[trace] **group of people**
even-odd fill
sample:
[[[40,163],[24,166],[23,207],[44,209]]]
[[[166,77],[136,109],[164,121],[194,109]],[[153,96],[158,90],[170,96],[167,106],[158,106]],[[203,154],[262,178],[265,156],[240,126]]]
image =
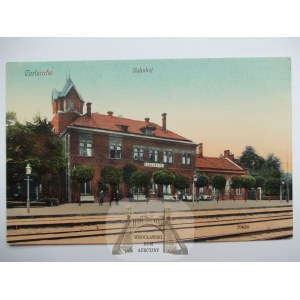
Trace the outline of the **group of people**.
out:
[[[113,190],[113,194],[111,198],[110,199],[110,206],[112,202],[112,201],[116,201],[116,204],[117,206],[120,199],[120,195],[119,190],[115,190],[114,192]],[[104,200],[105,194],[103,190],[100,190],[99,195],[99,205],[102,206],[104,202]]]

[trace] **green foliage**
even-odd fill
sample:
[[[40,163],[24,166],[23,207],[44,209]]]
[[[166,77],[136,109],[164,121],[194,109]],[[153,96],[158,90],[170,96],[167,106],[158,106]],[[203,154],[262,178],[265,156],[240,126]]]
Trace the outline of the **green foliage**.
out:
[[[271,177],[276,178],[280,178],[281,176],[281,172],[280,167],[281,169],[281,163],[279,158],[274,156],[274,154],[270,154],[267,158],[264,165],[262,171],[262,175],[263,173],[264,177],[271,178]]]
[[[149,185],[150,181],[150,177],[148,173],[140,171],[136,171],[131,175],[130,182],[132,186],[139,187],[145,187],[145,188]]]
[[[243,167],[248,169],[250,173],[251,174],[257,172],[258,172],[262,169],[265,162],[264,158],[258,155],[255,150],[254,147],[250,146],[246,146],[245,150],[243,151],[242,155],[239,160]]]
[[[279,195],[280,191],[280,188],[281,180],[277,178],[267,178],[265,182],[265,194],[269,196],[270,195]]]
[[[242,188],[243,184],[242,176],[235,176],[237,177],[233,177],[231,180],[231,188],[235,189]]]
[[[156,184],[167,185],[172,184],[175,178],[175,175],[171,172],[166,169],[161,169],[154,173],[153,177],[154,181]]]
[[[23,180],[25,175],[25,168],[27,163],[30,163],[32,168],[32,176],[36,181],[40,181],[42,175],[49,173],[56,174],[64,170],[66,162],[63,151],[62,141],[52,131],[52,127],[51,123],[37,115],[32,122],[27,122],[25,125],[18,122],[12,125],[6,127],[7,159],[7,181],[9,185]]]
[[[265,179],[261,176],[255,176],[255,186],[253,187],[257,188],[262,187],[260,188],[264,187]]]
[[[253,176],[247,175],[243,175],[242,177],[241,175],[242,183],[242,187],[249,190],[253,188],[255,185],[255,178]]]
[[[209,177],[205,175],[198,175],[197,177],[197,181],[195,182],[195,186],[201,188],[199,187],[204,187],[208,185],[209,181]]]
[[[6,123],[7,125],[11,125],[15,123],[17,121],[16,112],[11,111],[7,111],[6,114]]]
[[[130,185],[130,179],[133,173],[137,171],[137,169],[135,165],[128,163],[122,168],[122,174],[123,182],[128,185]]]
[[[184,176],[180,175],[176,175],[173,184],[175,188],[179,190],[183,190],[189,188],[190,186],[190,182],[188,178]]]
[[[78,182],[82,183],[91,181],[94,175],[94,171],[93,168],[87,165],[83,165],[75,167],[72,170],[72,174],[71,174],[73,178],[77,180]]]
[[[217,176],[213,176],[212,181],[212,186],[217,189],[220,190],[224,189],[226,185],[226,179],[225,177],[220,175],[215,175]]]
[[[112,185],[118,185],[121,181],[122,174],[121,170],[118,169],[112,166],[105,166],[102,170],[101,175],[104,183]]]

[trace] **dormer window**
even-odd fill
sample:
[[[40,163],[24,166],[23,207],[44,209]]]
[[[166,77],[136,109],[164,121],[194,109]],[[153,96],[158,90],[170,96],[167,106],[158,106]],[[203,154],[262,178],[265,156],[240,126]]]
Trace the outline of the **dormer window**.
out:
[[[128,127],[130,126],[121,124],[116,124],[117,127],[121,129],[120,130],[124,132],[128,132]]]
[[[156,127],[152,125],[147,125],[149,126],[146,126],[140,129],[140,131],[144,133],[145,135],[149,135],[150,136],[154,135],[154,133],[156,129]]]

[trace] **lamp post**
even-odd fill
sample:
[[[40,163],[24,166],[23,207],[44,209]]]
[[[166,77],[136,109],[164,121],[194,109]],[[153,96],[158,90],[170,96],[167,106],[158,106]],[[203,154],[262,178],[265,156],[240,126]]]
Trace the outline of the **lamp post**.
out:
[[[287,183],[286,181],[287,187],[286,188],[287,198],[286,202],[289,202],[289,180],[287,176]]]
[[[192,198],[193,196],[192,200],[193,198],[193,206],[194,206],[195,192],[195,182],[196,182],[198,178],[196,174],[194,174],[193,177],[193,193]]]
[[[283,196],[283,190],[284,182],[282,179],[280,187],[280,204],[282,202]]]
[[[29,214],[30,210],[30,188],[29,184],[30,180],[30,176],[32,169],[29,163],[28,163],[25,169],[26,169],[26,171],[27,179],[24,180],[27,180],[27,211]]]

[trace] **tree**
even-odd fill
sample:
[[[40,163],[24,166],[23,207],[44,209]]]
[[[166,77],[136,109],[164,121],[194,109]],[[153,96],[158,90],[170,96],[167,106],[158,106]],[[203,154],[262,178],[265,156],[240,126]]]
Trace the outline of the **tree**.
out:
[[[153,179],[155,183],[160,185],[161,187],[164,185],[168,185],[172,184],[175,178],[175,175],[171,172],[166,169],[160,169],[153,175]]]
[[[92,180],[94,175],[94,171],[92,167],[87,165],[82,165],[80,166],[75,166],[72,170],[72,178],[76,179],[79,183],[83,183],[88,182]]]
[[[27,163],[30,163],[32,168],[32,173],[31,177],[37,182],[41,182],[42,176],[48,173],[54,174],[58,174],[64,170],[66,165],[66,162],[63,151],[63,145],[61,140],[53,133],[51,124],[46,118],[42,119],[40,116],[36,116],[32,122],[27,122],[25,125],[18,122],[15,123],[6,127],[7,137],[6,135],[7,153],[7,181],[8,185],[12,185],[23,180]]]
[[[264,165],[263,166],[262,175],[263,173],[264,177],[271,178],[280,178],[281,176],[281,163],[280,159],[272,154],[270,154],[265,161]]]
[[[243,166],[243,167],[248,169],[250,173],[251,174],[256,173],[261,171],[265,162],[264,158],[258,155],[255,150],[254,147],[250,146],[246,146],[245,150],[243,151],[242,155],[239,159],[239,161]]]
[[[136,171],[131,175],[130,180],[131,185],[136,187],[143,188],[147,188],[150,182],[150,177],[148,173],[140,171]]]
[[[122,174],[123,182],[128,186],[130,186],[131,183],[130,182],[131,177],[133,173],[137,171],[137,169],[135,165],[128,163],[122,168]]]
[[[6,125],[12,125],[16,123],[17,121],[16,112],[11,111],[7,111],[6,114]]]
[[[253,187],[258,188],[262,188],[264,185],[265,179],[261,176],[255,176],[255,186]]]
[[[255,185],[255,178],[253,176],[247,175],[243,175],[241,176],[242,180],[242,187],[248,190],[252,189]]]
[[[74,166],[71,173],[72,178],[75,180],[74,184],[75,184],[73,192],[73,196],[79,201],[80,204],[80,184],[85,183],[86,183],[92,180],[94,175],[94,171],[92,167],[87,165],[81,165],[79,166]]]
[[[219,175],[215,175],[214,177],[213,175],[212,182],[212,186],[217,189],[218,193],[224,189],[226,185],[226,178],[223,176]]]
[[[236,197],[236,191],[237,189],[241,189],[243,185],[243,183],[242,176],[236,176],[231,179],[231,184],[230,184],[232,189],[234,189],[234,194]]]
[[[105,166],[102,170],[101,175],[104,183],[114,186],[120,184],[121,180],[122,174],[120,170],[112,166]]]
[[[174,187],[182,192],[184,190],[190,187],[190,180],[186,177],[181,175],[177,175],[176,177],[175,175],[175,178],[173,182]]]
[[[245,190],[245,198],[246,200],[249,196],[248,197],[248,192],[252,190],[251,189],[255,186],[255,178],[253,176],[247,175],[243,175],[241,176],[242,180],[242,186]]]
[[[231,181],[231,188],[236,189],[242,188],[242,177],[240,176],[236,176],[232,178]]]
[[[209,177],[205,175],[198,175],[197,177],[197,181],[195,182],[195,186],[199,188],[207,186],[209,181]]]
[[[280,189],[281,180],[278,178],[267,178],[265,181],[265,194],[268,196],[272,196],[279,195]]]
[[[155,173],[153,177],[155,183],[158,184],[164,185],[168,185],[172,184],[175,178],[175,175],[171,172],[166,169],[161,169]]]

